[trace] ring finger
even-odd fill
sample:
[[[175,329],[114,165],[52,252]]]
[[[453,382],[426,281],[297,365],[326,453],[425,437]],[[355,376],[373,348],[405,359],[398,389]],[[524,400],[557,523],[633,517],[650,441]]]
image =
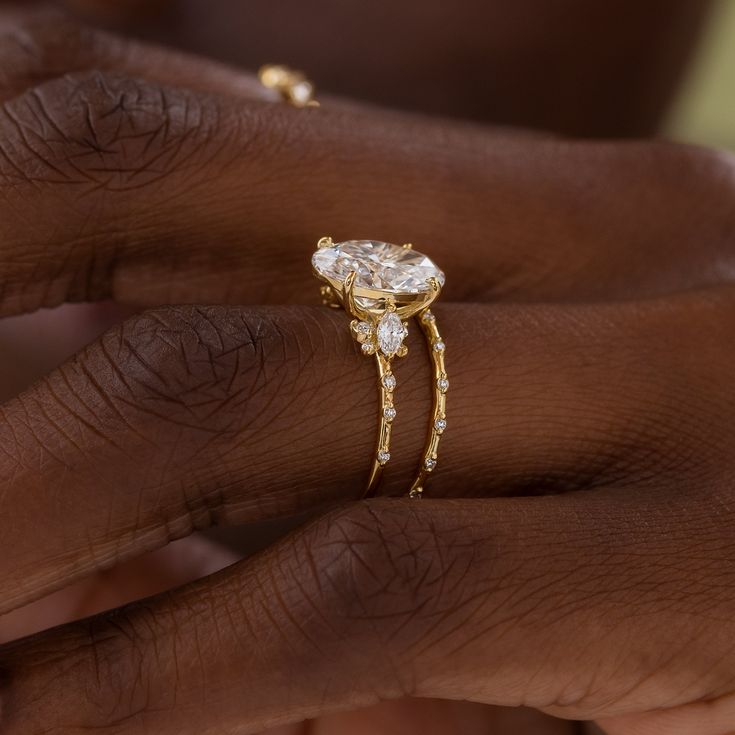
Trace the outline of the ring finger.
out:
[[[7,611],[78,578],[212,524],[240,523],[306,511],[318,505],[360,496],[374,449],[377,382],[371,363],[357,354],[343,314],[324,309],[290,308],[179,307],[147,312],[115,329],[4,408],[0,434],[0,501],[3,517],[14,519],[0,537],[0,611]],[[635,481],[639,487],[671,477],[679,484],[688,474],[700,483],[727,465],[732,454],[731,417],[721,410],[721,425],[712,425],[710,405],[726,405],[730,374],[723,369],[722,345],[733,345],[732,295],[724,291],[621,306],[513,307],[444,306],[436,309],[447,342],[450,377],[448,427],[430,495],[543,494]],[[416,471],[429,410],[429,367],[416,343],[405,364],[395,365],[397,411],[391,463],[386,467],[386,493],[404,493]],[[43,544],[30,529],[43,529]],[[677,374],[665,372],[675,362]]]

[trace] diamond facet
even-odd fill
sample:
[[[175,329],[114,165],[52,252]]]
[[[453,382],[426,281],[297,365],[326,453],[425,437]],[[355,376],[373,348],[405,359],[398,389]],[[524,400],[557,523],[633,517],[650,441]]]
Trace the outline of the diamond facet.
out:
[[[443,352],[445,349],[445,343],[442,341],[438,341],[434,343],[433,347],[434,351],[439,352]]]
[[[389,406],[384,408],[383,413],[385,419],[389,422],[394,420],[397,414],[396,410],[393,406]]]
[[[377,330],[377,340],[380,350],[388,357],[395,355],[402,343],[406,333],[406,330],[402,322],[395,312],[386,312],[379,320]]]
[[[424,464],[424,468],[429,472],[433,471],[434,468],[435,470],[436,464],[437,464],[435,459],[431,458],[426,458]]]
[[[443,393],[444,393],[448,390],[449,384],[448,379],[444,378],[439,378],[437,381],[437,388]]]
[[[445,281],[444,273],[426,256],[415,250],[384,242],[369,240],[349,240],[327,247],[319,248],[312,257],[312,264],[317,273],[342,283],[352,271],[356,272],[355,286],[379,290],[394,295],[407,295],[428,292],[431,287],[427,280],[433,277],[443,286]],[[367,308],[375,307],[379,301],[373,298],[357,297],[357,305]]]
[[[442,433],[446,428],[447,424],[446,419],[442,418],[437,418],[434,424],[434,427],[437,433]]]
[[[377,455],[378,461],[382,465],[386,463],[390,460],[390,454],[388,451],[380,450]]]
[[[386,373],[382,379],[382,383],[385,388],[390,391],[394,390],[396,386],[396,380],[395,376],[391,373]]]

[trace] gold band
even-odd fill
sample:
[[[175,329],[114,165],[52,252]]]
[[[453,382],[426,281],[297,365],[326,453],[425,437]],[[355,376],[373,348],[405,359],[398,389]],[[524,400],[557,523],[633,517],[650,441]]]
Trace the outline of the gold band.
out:
[[[417,476],[410,489],[409,496],[415,498],[421,497],[429,474],[435,470],[437,465],[439,441],[447,426],[446,413],[446,395],[449,386],[445,362],[446,346],[438,331],[434,314],[427,309],[417,317],[419,323],[425,336],[432,364],[432,413],[426,442]]]
[[[374,495],[380,483],[384,466],[390,459],[390,444],[393,420],[396,416],[396,410],[394,406],[393,395],[396,383],[391,367],[390,360],[380,353],[376,353],[379,381],[380,405],[379,424],[377,444],[364,497],[370,497]]]

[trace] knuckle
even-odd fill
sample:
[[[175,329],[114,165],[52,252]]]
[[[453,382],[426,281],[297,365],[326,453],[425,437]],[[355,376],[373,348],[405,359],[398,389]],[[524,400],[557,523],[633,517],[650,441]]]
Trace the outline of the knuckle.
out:
[[[36,184],[53,183],[71,187],[77,199],[87,193],[136,191],[144,188],[147,195],[164,190],[169,178],[178,174],[189,177],[192,171],[199,171],[220,148],[218,135],[220,114],[219,104],[212,98],[200,96],[188,91],[168,88],[149,82],[93,70],[61,77],[35,87],[4,104],[2,112],[7,133],[4,147],[6,155],[0,158],[0,177],[17,184],[19,176]]]
[[[165,659],[151,657],[149,652],[154,636],[165,637],[165,631],[153,615],[147,614],[142,604],[67,625],[62,638],[46,631],[25,644],[12,644],[3,651],[2,663],[5,676],[3,722],[3,732],[56,732],[54,725],[63,712],[60,702],[80,701],[76,715],[82,729],[95,729],[121,723],[144,712],[150,699],[152,684],[165,666]],[[79,700],[79,692],[84,692],[83,700]]]
[[[323,588],[327,597],[325,608],[332,611],[331,623],[347,639],[367,637],[371,644],[386,652],[406,654],[409,661],[431,630],[434,641],[439,640],[457,623],[462,602],[466,597],[477,593],[469,573],[482,546],[473,543],[469,520],[465,525],[459,515],[449,524],[443,522],[441,515],[413,508],[405,503],[364,501],[320,520],[311,539],[309,553],[314,559],[313,570],[321,570],[329,585]],[[446,620],[446,626],[436,624],[442,620]]]
[[[226,436],[240,431],[246,423],[252,427],[262,412],[261,394],[271,378],[270,371],[263,369],[266,362],[289,359],[289,355],[300,348],[297,336],[260,311],[223,307],[178,306],[154,309],[144,312],[108,333],[80,356],[78,367],[90,383],[95,375],[104,375],[108,384],[100,388],[120,400],[129,421],[134,415],[136,424],[151,425],[159,432],[172,424],[194,431],[200,429]]]

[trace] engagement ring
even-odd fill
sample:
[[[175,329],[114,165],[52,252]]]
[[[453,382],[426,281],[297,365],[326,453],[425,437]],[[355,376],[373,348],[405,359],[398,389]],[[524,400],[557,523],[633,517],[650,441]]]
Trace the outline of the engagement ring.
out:
[[[312,257],[313,272],[325,284],[321,289],[323,303],[332,307],[343,308],[352,316],[351,333],[365,355],[374,355],[377,363],[380,404],[378,439],[365,494],[366,498],[375,494],[385,466],[390,459],[391,427],[398,414],[394,400],[397,381],[392,368],[393,358],[406,356],[408,350],[404,342],[408,332],[407,320],[416,317],[426,338],[433,369],[433,407],[428,434],[417,476],[409,491],[410,497],[421,497],[428,474],[436,469],[439,440],[446,428],[446,394],[449,387],[445,364],[445,344],[438,331],[435,317],[429,308],[439,295],[445,281],[444,273],[426,256],[414,250],[409,243],[401,246],[375,240],[351,240],[335,243],[327,236],[318,241],[318,248]]]

